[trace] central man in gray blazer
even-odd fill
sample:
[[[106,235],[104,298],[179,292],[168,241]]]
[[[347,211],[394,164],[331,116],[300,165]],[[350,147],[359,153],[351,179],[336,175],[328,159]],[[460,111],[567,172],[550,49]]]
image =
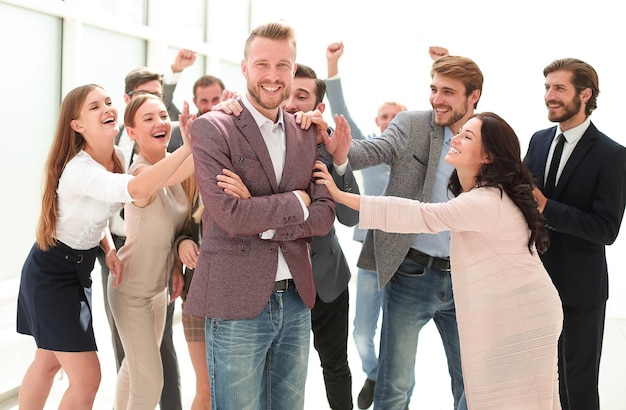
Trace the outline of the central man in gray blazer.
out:
[[[310,248],[313,276],[317,294],[315,304],[311,313],[311,324],[314,340],[314,346],[319,355],[325,384],[327,399],[332,410],[352,409],[352,378],[347,355],[349,303],[348,285],[351,277],[351,272],[333,226],[329,233],[323,236],[313,237]],[[314,69],[298,63],[290,96],[282,103],[281,107],[285,113],[311,112],[317,109],[321,115],[325,109],[324,99],[326,87],[325,81],[318,79]],[[341,175],[334,171],[332,162],[325,163],[333,176],[336,185],[346,192],[359,192],[358,186],[350,165]],[[347,226],[354,226],[358,221],[358,212],[344,205],[336,204],[336,213],[338,221]],[[235,195],[244,198],[250,197],[247,187],[232,174],[224,188],[229,190]],[[220,110],[238,116],[244,110],[236,99],[229,99],[216,107]],[[323,142],[320,137],[319,142],[321,147]]]
[[[308,244],[313,236],[323,236],[329,232],[335,219],[335,205],[324,186],[313,184],[311,176],[317,154],[316,129],[302,130],[291,115],[284,115],[280,105],[289,95],[295,69],[296,45],[293,29],[280,23],[269,23],[255,28],[246,41],[242,72],[247,81],[247,94],[241,101],[244,110],[239,117],[216,111],[206,113],[193,121],[191,130],[196,177],[205,207],[202,221],[203,231],[200,253],[185,307],[188,313],[206,317],[207,364],[211,380],[212,406],[221,410],[259,409],[266,408],[290,410],[303,409],[311,329],[311,309],[315,302],[316,293],[312,275]],[[245,199],[234,197],[218,186],[217,177],[226,169],[236,173],[249,190],[251,198]]]

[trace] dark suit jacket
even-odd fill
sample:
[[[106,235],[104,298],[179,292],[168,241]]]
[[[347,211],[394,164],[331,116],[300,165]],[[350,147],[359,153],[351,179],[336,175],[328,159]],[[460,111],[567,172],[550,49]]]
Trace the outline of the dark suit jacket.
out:
[[[310,248],[313,276],[317,294],[323,302],[330,303],[346,290],[351,276],[351,272],[341,247],[333,226],[329,233],[323,236],[313,237]],[[337,175],[331,163],[326,165],[331,172],[336,185],[345,192],[359,193],[358,186],[350,165],[343,176]],[[338,203],[336,209],[337,220],[344,225],[351,226],[358,224],[359,212]]]
[[[550,245],[548,250],[541,258],[557,289],[564,305],[599,305],[608,299],[608,275],[605,251],[605,246],[613,243],[618,234],[626,202],[626,149],[602,133],[592,123],[577,144],[566,164],[558,181],[551,199],[547,202],[543,214],[550,229]],[[536,132],[532,138],[524,161],[536,180],[537,187],[543,190],[545,168],[549,150],[556,131],[556,126]]]
[[[166,106],[169,116],[172,122],[178,122],[179,114],[182,114],[175,105],[173,101],[173,97],[175,90],[177,86],[177,83],[163,83],[163,101]]]
[[[285,115],[286,152],[283,173],[278,186],[271,159],[260,131],[250,112],[246,108],[238,117],[218,112],[209,112],[194,120],[191,128],[195,173],[205,207],[202,222],[202,241],[199,258],[185,306],[186,311],[195,315],[229,319],[243,319],[255,317],[261,312],[271,295],[277,270],[278,248],[282,251],[302,300],[310,308],[314,305],[316,293],[312,275],[308,244],[313,236],[323,236],[329,232],[335,219],[335,205],[325,186],[314,184],[311,175],[314,162],[317,157],[316,132],[314,127],[307,131],[301,130],[292,115]],[[216,177],[226,167],[239,175],[251,194],[251,199],[240,200],[225,193],[216,183]],[[305,220],[301,205],[293,190],[305,190],[310,194],[309,218]],[[268,230],[277,230],[272,240],[261,239],[259,234]]]
[[[169,142],[167,150],[168,152],[172,152],[181,146],[182,146],[183,142],[181,133],[179,123],[177,120],[176,122],[172,122],[172,126],[170,142]]]

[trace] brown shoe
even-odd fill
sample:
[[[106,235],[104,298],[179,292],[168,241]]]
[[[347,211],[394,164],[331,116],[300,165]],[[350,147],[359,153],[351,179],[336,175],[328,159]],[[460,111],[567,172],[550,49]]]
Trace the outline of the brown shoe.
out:
[[[373,402],[375,385],[376,381],[367,378],[358,396],[357,405],[358,403],[358,408],[363,410],[369,408]]]

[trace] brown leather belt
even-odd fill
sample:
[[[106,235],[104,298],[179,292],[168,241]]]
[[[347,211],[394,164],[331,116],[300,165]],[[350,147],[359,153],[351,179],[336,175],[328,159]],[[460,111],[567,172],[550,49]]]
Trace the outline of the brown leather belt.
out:
[[[418,251],[413,248],[410,248],[406,256],[409,259],[429,269],[432,269],[450,272],[450,258],[444,258],[434,257],[423,253]]]
[[[287,291],[290,287],[294,287],[295,285],[293,281],[293,279],[284,279],[286,280],[282,280],[274,282],[273,292],[283,292]]]

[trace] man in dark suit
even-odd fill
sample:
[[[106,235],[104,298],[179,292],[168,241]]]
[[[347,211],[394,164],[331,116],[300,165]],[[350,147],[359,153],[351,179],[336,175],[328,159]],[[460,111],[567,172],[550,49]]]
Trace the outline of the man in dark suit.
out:
[[[347,357],[349,304],[348,285],[351,273],[333,226],[327,235],[314,237],[310,245],[313,276],[317,294],[315,304],[311,312],[311,323],[315,347],[320,358],[328,402],[332,410],[347,410],[353,408],[352,393],[352,379]],[[322,114],[326,106],[323,102],[326,88],[325,82],[317,77],[315,71],[302,64],[298,64],[289,98],[283,102],[282,107],[285,112],[292,113],[319,110]],[[359,193],[358,185],[350,166],[342,176],[336,172],[331,164],[327,164],[338,187],[347,192]],[[338,221],[347,226],[355,226],[358,222],[358,212],[337,203],[336,212]]]
[[[255,28],[246,41],[242,71],[247,80],[247,95],[241,100],[244,110],[239,117],[215,111],[200,116],[192,124],[193,151],[196,177],[205,208],[202,221],[203,230],[200,254],[184,308],[186,312],[206,318],[207,363],[211,380],[212,406],[224,410],[251,407],[297,410],[303,408],[311,328],[311,312],[316,295],[312,274],[308,244],[313,236],[322,236],[328,233],[335,219],[335,204],[325,187],[312,183],[311,174],[317,154],[316,129],[302,130],[291,115],[285,115],[280,105],[289,95],[295,69],[296,45],[293,29],[280,23],[269,23]],[[237,198],[224,191],[217,178],[225,170],[236,172],[249,191],[251,198]]]
[[[524,161],[536,179],[535,198],[550,230],[550,247],[541,259],[560,294],[564,313],[563,331],[559,343],[559,377],[561,404],[563,409],[599,410],[598,379],[608,292],[608,275],[605,246],[613,243],[618,234],[626,202],[626,149],[599,131],[588,118],[595,108],[599,89],[597,72],[588,64],[577,59],[567,58],[554,61],[544,69],[546,91],[544,96],[550,122],[558,122],[557,126],[539,131],[533,135]]]

